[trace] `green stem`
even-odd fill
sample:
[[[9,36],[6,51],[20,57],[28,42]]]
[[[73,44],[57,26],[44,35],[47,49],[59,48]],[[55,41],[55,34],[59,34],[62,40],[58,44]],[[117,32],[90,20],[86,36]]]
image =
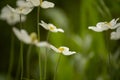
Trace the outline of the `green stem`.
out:
[[[105,34],[106,40],[106,47],[108,51],[108,70],[110,78],[111,76],[111,65],[112,67],[111,62],[111,53],[110,48],[110,44],[109,35],[108,37],[109,32],[106,32],[106,36]]]
[[[12,70],[14,58],[14,37],[12,31],[11,33],[11,44],[10,55],[10,59],[9,64],[8,73],[7,80],[11,80],[8,78],[10,78]]]
[[[29,75],[30,71],[29,73],[30,68],[29,70],[30,63],[29,65],[30,56],[32,45],[30,45],[27,52],[27,54],[26,58],[27,56],[26,61],[26,67],[27,79],[29,80],[30,76]]]
[[[37,11],[37,27],[38,39],[40,42],[40,30],[39,25],[39,21],[40,15],[39,17],[40,11],[40,6],[38,6]]]
[[[22,80],[23,76],[23,44],[21,40],[20,45],[20,51],[21,63],[21,80]],[[22,29],[22,24],[21,17],[22,15],[20,13],[20,29]]]
[[[40,15],[39,17],[40,11],[40,6],[38,6],[37,13],[37,27],[38,39],[40,42],[40,30],[39,25],[39,21]],[[40,80],[42,80],[42,62],[41,64],[42,60],[41,62],[42,58],[41,60],[41,54],[39,53],[38,57],[39,55],[39,62],[40,74]]]
[[[19,56],[19,59],[17,68],[15,80],[19,80],[20,71],[20,67],[21,63],[20,65],[21,61],[21,57],[20,59],[21,56]]]
[[[45,60],[44,71],[44,79],[42,80],[46,80],[47,72],[47,60],[48,48],[46,48],[45,56]],[[49,30],[48,32],[46,42],[48,42],[49,36]]]
[[[60,53],[58,59],[57,63],[54,74],[54,80],[56,80],[56,78],[58,67],[60,62],[61,56],[61,55]]]
[[[39,55],[39,64],[40,76],[40,80],[42,80],[42,63],[41,54],[39,53],[38,57]]]
[[[21,80],[22,80],[23,76],[23,43],[21,41],[20,46],[20,50],[21,62]]]

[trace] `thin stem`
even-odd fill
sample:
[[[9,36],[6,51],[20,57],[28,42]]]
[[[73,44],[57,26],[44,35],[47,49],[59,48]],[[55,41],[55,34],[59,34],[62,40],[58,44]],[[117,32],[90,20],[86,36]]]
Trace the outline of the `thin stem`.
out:
[[[12,31],[11,33],[11,44],[10,55],[10,59],[9,64],[8,73],[7,80],[11,80],[8,78],[10,78],[12,70],[14,58],[14,37]]]
[[[106,47],[108,51],[108,69],[109,75],[111,78],[111,65],[112,67],[111,62],[111,56],[110,45],[110,41],[108,35],[109,32],[106,32],[106,36],[105,34],[106,40]]]
[[[19,56],[19,59],[17,68],[15,80],[19,80],[20,71],[21,59],[20,57],[22,56]]]
[[[29,73],[30,73],[29,70],[30,70],[29,67],[30,65],[29,64],[30,56],[32,45],[30,45],[27,52],[26,61],[26,67],[27,79],[29,79],[30,78]]]
[[[48,48],[46,47],[45,57],[45,61],[44,70],[44,79],[42,80],[46,80],[47,72],[47,60]],[[48,42],[49,36],[49,30],[48,32],[46,42]]]
[[[56,80],[56,76],[58,68],[60,62],[61,56],[61,54],[59,54],[58,61],[56,67],[54,74],[54,80]]]
[[[39,55],[39,64],[40,76],[40,80],[42,80],[42,63],[41,54],[39,53],[38,57]]]
[[[22,80],[23,76],[23,44],[24,43],[20,42],[20,51],[21,63],[21,80]],[[21,17],[22,15],[20,13],[20,27],[22,30],[22,24]]]
[[[21,41],[20,46],[20,50],[21,62],[21,80],[22,80],[23,76],[23,43]]]
[[[37,11],[37,30],[38,36],[38,40],[40,40],[40,33],[39,22],[40,14],[39,16],[40,12],[40,6],[38,6]]]
[[[40,6],[38,6],[37,13],[37,27],[38,39],[40,42],[40,30],[39,25],[39,21],[40,15],[39,17],[40,11]],[[41,54],[39,53],[38,57],[39,55],[39,62],[40,74],[40,80],[42,80],[42,63]]]

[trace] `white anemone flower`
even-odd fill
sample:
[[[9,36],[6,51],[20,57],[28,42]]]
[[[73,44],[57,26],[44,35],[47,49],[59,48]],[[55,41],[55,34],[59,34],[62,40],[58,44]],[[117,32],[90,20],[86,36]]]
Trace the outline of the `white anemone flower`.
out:
[[[115,29],[120,26],[120,23],[118,23],[116,22],[120,19],[119,18],[115,19],[117,20],[113,19],[109,22],[101,22],[97,23],[96,27],[94,26],[90,26],[87,28],[97,32],[101,32],[109,29]]]
[[[21,7],[13,8],[11,6],[7,5],[9,9],[13,12],[21,15],[22,13],[22,15],[26,15],[31,12],[33,8],[29,7],[23,7],[25,6]]]
[[[56,5],[54,3],[46,1],[44,1],[41,3],[41,7],[44,8],[52,8]]]
[[[50,45],[50,48],[56,52],[59,53],[63,53],[61,54],[68,56],[66,55],[71,55],[77,53],[73,51],[69,51],[69,48],[64,46],[62,46],[58,48],[54,47],[56,46]]]
[[[30,2],[23,0],[17,0],[16,4],[17,4],[18,7],[34,7],[31,2]]]
[[[0,19],[5,20],[6,20],[8,24],[13,25],[19,22],[20,22],[20,18],[19,15],[13,12],[6,6],[4,7],[3,8],[0,15]],[[21,21],[24,22],[26,20],[26,16],[22,15],[21,17]]]
[[[29,2],[34,6],[39,6],[40,4],[40,0],[25,0]]]
[[[48,24],[43,21],[40,21],[42,22],[38,24],[40,25],[47,30],[50,30],[52,32],[64,32],[64,30],[60,28],[56,28],[56,26],[54,26],[54,25],[50,23]]]
[[[34,32],[29,35],[26,31],[26,30],[23,29],[19,30],[18,29],[14,27],[13,30],[14,33],[19,40],[27,44],[30,44],[35,45],[39,47],[49,47],[49,44],[48,43],[44,41],[40,42],[38,41],[36,33],[34,33]]]
[[[41,8],[52,8],[56,5],[55,4],[51,2],[45,1],[40,2],[40,0],[25,0],[32,3],[32,5],[36,7],[37,6],[41,6]]]
[[[116,40],[120,39],[120,28],[119,26],[116,30],[116,32],[111,32],[111,40]]]

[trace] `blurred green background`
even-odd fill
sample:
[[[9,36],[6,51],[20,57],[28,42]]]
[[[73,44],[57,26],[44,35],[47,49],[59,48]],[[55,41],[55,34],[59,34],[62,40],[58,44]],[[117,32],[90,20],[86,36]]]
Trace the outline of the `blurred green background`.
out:
[[[88,29],[88,26],[96,25],[97,22],[104,21],[109,21],[113,19],[114,18],[119,18],[120,16],[120,0],[48,0],[55,3],[55,8],[49,9],[40,9],[40,20],[44,20],[45,22],[52,23],[59,27],[63,28],[66,32],[64,34],[60,33],[50,33],[49,42],[49,43],[53,44],[57,47],[64,45],[64,46],[68,46],[72,51],[76,51],[78,53],[77,54],[69,56],[65,56],[63,55],[60,62],[57,75],[57,80],[120,80],[120,41],[113,41],[109,40],[109,35],[105,36],[107,32],[98,33]],[[11,31],[13,26],[7,25],[6,21],[0,20],[0,80],[6,80],[9,64],[10,54]],[[38,67],[38,54],[39,50],[38,50],[33,46],[31,54],[31,66],[30,64],[31,72],[31,79],[38,80],[39,76]],[[32,32],[36,32],[37,10],[37,8],[34,8],[34,9],[31,13],[27,15],[27,19],[23,24],[23,28],[27,30],[29,33]],[[54,71],[56,63],[59,55],[50,50],[49,53],[48,57],[47,72],[47,80],[53,80]],[[15,36],[15,45],[14,60],[11,75],[12,80],[15,80],[16,72],[18,63],[19,53],[19,41]],[[0,10],[5,6],[8,4],[15,7],[16,3],[16,0],[1,0],[0,3]],[[46,40],[47,33],[48,32],[41,27],[40,26],[41,39],[42,41]],[[25,43],[24,48],[24,62],[26,59],[26,54],[28,47]],[[108,54],[110,50],[111,52],[111,64],[108,64]],[[45,49],[41,48],[40,53],[44,54],[45,53]],[[43,57],[42,55],[43,62],[43,66],[44,64],[44,56]],[[19,27],[19,23],[14,26]]]

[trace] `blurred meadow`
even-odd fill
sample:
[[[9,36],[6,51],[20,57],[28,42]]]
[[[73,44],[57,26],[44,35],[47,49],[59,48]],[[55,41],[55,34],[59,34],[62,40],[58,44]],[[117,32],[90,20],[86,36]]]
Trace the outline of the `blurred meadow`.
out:
[[[61,28],[64,30],[64,34],[62,33],[55,33],[49,32],[42,27],[40,25],[40,41],[46,41],[47,39],[47,35],[49,35],[48,42],[52,44],[57,47],[62,46],[68,46],[71,51],[75,51],[76,53],[72,55],[69,56],[61,55],[61,57],[56,74],[56,80],[120,80],[120,40],[110,40],[110,38],[109,31],[99,32],[95,32],[89,29],[88,30],[88,26],[96,25],[99,22],[110,21],[115,18],[115,19],[120,17],[120,0],[46,0],[52,2],[55,4],[55,8],[45,9],[40,8],[40,21],[42,20],[48,23],[53,23],[57,28]],[[18,23],[14,25],[9,25],[6,21],[1,19],[0,22],[0,80],[21,80],[20,78],[21,74],[21,71],[19,63],[20,49],[20,42],[14,34],[13,38],[14,36],[14,49],[12,50],[13,54],[12,59],[10,58],[11,54],[11,41],[13,32],[12,29],[13,27],[17,27],[17,28],[21,25]],[[41,73],[43,78],[44,77],[45,59],[46,48],[37,48],[34,46],[32,46],[31,51],[29,58],[30,58],[29,70],[30,78],[28,79],[26,77],[27,73],[26,72],[26,58],[29,45],[27,44],[23,44],[23,78],[22,80],[39,80],[40,75]],[[57,53],[50,49],[48,49],[47,54],[46,80],[53,80],[55,70],[59,55],[59,53]],[[37,7],[35,7],[32,11],[32,12],[28,14],[26,19],[27,20],[22,23],[23,29],[24,29],[29,33],[33,32],[37,32],[36,25],[37,27]],[[2,8],[8,4],[13,7],[16,7],[16,0],[0,0],[0,10],[1,12]],[[40,58],[41,58],[42,71],[39,70],[39,59],[38,55],[41,54]],[[7,78],[8,76],[8,72],[11,65],[11,69],[9,78]],[[109,58],[109,54],[110,52],[110,56]]]

